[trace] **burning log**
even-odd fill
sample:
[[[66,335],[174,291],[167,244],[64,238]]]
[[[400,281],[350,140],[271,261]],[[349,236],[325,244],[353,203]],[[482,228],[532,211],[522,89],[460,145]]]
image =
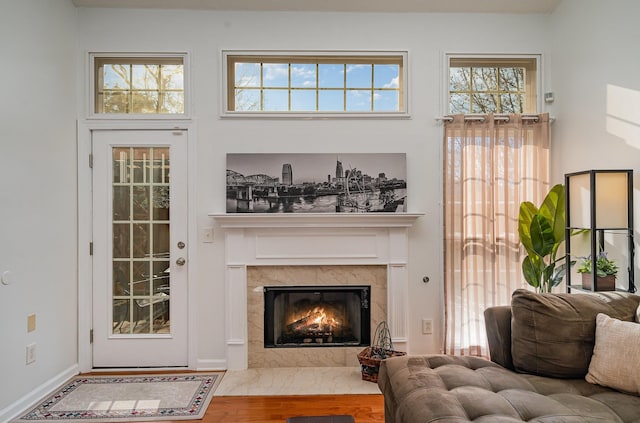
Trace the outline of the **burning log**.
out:
[[[287,331],[294,333],[306,332],[312,330],[317,330],[319,326],[318,322],[323,318],[324,314],[320,311],[314,310],[307,315],[287,325]]]

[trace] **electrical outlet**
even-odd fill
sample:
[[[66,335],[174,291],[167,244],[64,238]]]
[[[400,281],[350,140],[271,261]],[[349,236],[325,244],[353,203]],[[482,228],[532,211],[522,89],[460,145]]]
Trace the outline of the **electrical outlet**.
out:
[[[27,316],[27,332],[31,332],[35,331],[36,327],[36,316],[35,314],[31,314]]]
[[[30,364],[36,361],[36,343],[32,343],[26,346],[26,364]]]
[[[433,332],[433,320],[431,319],[423,319],[422,322],[422,330],[423,334],[432,334]]]

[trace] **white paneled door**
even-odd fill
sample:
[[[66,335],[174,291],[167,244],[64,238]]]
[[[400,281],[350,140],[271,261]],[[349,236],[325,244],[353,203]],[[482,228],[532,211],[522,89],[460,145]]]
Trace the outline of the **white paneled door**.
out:
[[[92,131],[93,167],[93,368],[166,367],[187,366],[188,358],[187,335],[187,131]]]

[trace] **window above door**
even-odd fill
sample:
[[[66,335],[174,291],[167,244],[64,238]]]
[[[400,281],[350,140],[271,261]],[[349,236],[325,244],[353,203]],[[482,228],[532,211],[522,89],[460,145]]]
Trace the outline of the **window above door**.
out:
[[[188,118],[188,102],[189,94],[187,90],[188,63],[186,54],[139,54],[119,53],[108,54],[94,53],[90,55],[91,69],[91,83],[90,116],[95,118],[118,119],[142,118],[149,119]]]

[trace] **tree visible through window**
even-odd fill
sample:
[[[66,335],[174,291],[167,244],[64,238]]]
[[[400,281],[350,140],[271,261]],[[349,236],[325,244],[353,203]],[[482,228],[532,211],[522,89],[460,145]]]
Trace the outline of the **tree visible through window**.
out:
[[[94,62],[95,72],[95,112],[107,114],[183,114],[185,110],[184,77],[184,57],[145,57],[141,58],[123,57],[96,57]]]
[[[457,58],[450,58],[449,65],[449,113],[456,114],[483,113],[536,113],[536,58],[517,59]]]
[[[253,55],[236,55],[230,54],[226,56],[227,62],[227,111],[252,112],[404,112],[403,87],[403,72],[404,58],[403,54],[372,56],[353,55],[337,56],[324,56],[294,55],[280,56],[259,54]]]

